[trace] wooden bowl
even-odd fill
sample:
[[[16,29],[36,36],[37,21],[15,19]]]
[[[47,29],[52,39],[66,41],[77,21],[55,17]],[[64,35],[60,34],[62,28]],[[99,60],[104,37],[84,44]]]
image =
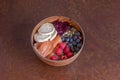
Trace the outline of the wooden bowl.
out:
[[[67,17],[61,16],[54,16],[46,18],[38,23],[33,30],[31,36],[31,44],[33,49],[38,57],[44,62],[50,65],[55,66],[63,66],[67,65],[71,63],[78,57],[82,50],[85,42],[85,36],[83,31],[81,27],[78,23],[71,19]],[[47,58],[41,56],[35,48],[34,45],[35,41],[34,40],[34,36],[33,38],[34,35],[41,26],[43,24],[47,22],[52,22],[57,20],[62,21],[64,21],[62,22],[66,21],[72,25],[78,30],[82,33],[83,38],[83,42],[82,46],[77,54],[76,54],[72,57],[65,60],[61,60],[57,61],[51,60]]]

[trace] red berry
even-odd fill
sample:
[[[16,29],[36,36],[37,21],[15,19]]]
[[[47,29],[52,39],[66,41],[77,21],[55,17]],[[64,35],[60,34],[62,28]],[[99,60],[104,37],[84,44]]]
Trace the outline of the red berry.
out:
[[[57,48],[55,52],[57,55],[62,55],[63,54],[63,50],[61,48]]]
[[[64,55],[62,57],[61,55],[61,60],[64,60],[68,58],[66,57],[68,56]]]
[[[64,42],[61,43],[60,42],[58,46],[63,49],[66,47],[66,43]]]
[[[69,46],[66,46],[64,50],[63,51],[65,54],[69,52],[70,52],[70,50]]]
[[[80,37],[79,35],[79,39],[82,39],[81,35]]]
[[[72,52],[68,52],[67,54],[66,52],[66,56],[69,58],[73,56],[74,54]]]
[[[58,60],[58,56],[57,55],[53,55],[53,57],[52,55],[50,59],[53,60]]]

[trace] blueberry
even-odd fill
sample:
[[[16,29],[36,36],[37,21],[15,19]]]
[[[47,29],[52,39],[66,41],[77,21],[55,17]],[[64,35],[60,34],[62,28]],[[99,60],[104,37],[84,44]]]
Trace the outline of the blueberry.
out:
[[[75,52],[78,52],[80,50],[77,46],[75,49]]]
[[[79,36],[81,35],[81,32],[77,32],[76,35]]]
[[[69,38],[68,37],[64,37],[64,41],[67,42],[69,42]]]
[[[74,41],[72,42],[73,46],[76,46],[78,44]]]
[[[69,48],[71,48],[71,52],[72,50],[74,53],[75,50],[73,46]]]
[[[63,43],[65,40],[64,36],[62,39]]]
[[[69,36],[68,38],[67,36],[66,41],[69,42],[70,40]]]
[[[74,52],[78,53],[76,52],[78,51],[77,47],[74,47]]]
[[[76,40],[78,38],[77,35],[73,35],[73,40]]]
[[[70,48],[74,48],[72,44],[70,47]]]
[[[70,38],[70,42],[73,42],[73,40],[74,39]]]
[[[72,47],[73,46],[72,43],[67,44],[70,46],[68,47]]]
[[[80,41],[79,37],[76,41],[78,44]]]
[[[82,45],[82,43],[78,43],[77,46],[79,49]]]

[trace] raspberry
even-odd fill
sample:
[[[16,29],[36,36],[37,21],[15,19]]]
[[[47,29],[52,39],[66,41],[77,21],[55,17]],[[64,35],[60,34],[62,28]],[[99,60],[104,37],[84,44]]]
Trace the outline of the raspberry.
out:
[[[79,37],[80,41],[82,38],[80,35]]]
[[[66,47],[66,43],[64,42],[61,43],[60,42],[58,46],[63,49]]]
[[[52,55],[50,59],[53,60],[58,60],[58,56],[57,55],[53,55],[53,57]]]
[[[57,48],[55,52],[57,55],[62,55],[63,54],[63,50],[61,48]]]
[[[66,57],[68,56],[64,55],[62,57],[61,55],[61,60],[64,60],[68,58]]]
[[[65,54],[69,52],[70,52],[70,50],[69,46],[66,46],[64,50],[63,51]]]
[[[72,52],[68,52],[67,54],[66,52],[66,56],[69,58],[73,56],[74,54]]]

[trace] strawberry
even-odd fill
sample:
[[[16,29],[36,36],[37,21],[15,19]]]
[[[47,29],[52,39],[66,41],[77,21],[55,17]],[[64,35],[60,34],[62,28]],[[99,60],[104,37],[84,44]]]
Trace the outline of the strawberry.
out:
[[[55,55],[59,55],[58,56],[63,54],[63,50],[61,48],[57,48],[55,52],[57,54]]]
[[[62,42],[58,44],[59,47],[63,49],[66,47],[66,43],[64,42]]]
[[[64,60],[68,58],[66,57],[68,56],[64,55],[62,57],[61,55],[61,60]]]
[[[70,52],[70,47],[68,46],[66,46],[63,51],[65,54],[69,52]]]
[[[58,56],[57,55],[53,55],[53,57],[52,55],[50,59],[53,60],[58,60]]]

